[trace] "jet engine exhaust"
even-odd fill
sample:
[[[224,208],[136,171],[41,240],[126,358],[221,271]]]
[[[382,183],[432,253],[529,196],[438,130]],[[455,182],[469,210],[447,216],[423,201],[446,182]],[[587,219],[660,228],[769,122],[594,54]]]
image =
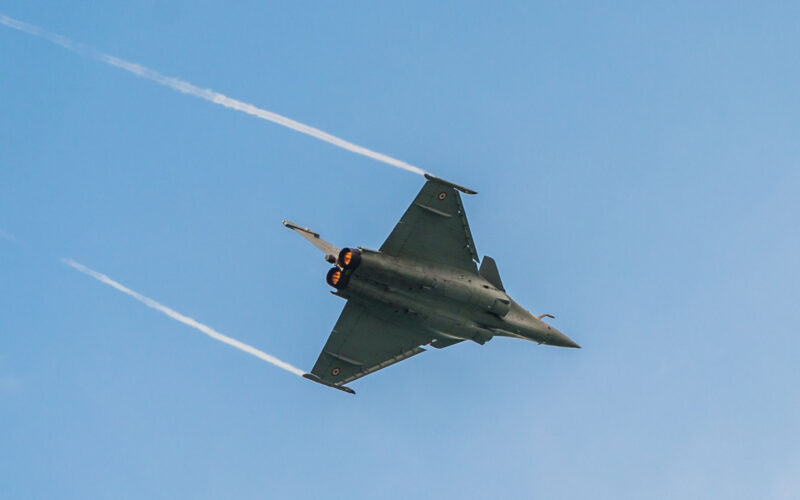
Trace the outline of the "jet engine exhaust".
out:
[[[361,261],[361,253],[358,249],[343,248],[340,252],[337,260],[337,264],[343,269],[353,270],[358,267]]]
[[[326,282],[331,286],[338,289],[343,288],[344,284],[344,274],[342,270],[337,267],[332,267],[328,272],[326,276]]]

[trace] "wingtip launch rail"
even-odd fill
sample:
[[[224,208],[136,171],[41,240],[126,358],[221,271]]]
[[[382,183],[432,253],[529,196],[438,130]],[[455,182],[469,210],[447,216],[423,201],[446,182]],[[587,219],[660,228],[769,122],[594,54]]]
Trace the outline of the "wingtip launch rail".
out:
[[[357,393],[352,389],[343,385],[338,385],[326,382],[316,375],[310,373],[306,373],[302,375],[305,378],[323,385],[337,389],[350,394],[354,395]]]
[[[424,177],[428,180],[441,183],[449,186],[462,192],[466,194],[479,194],[475,191],[470,189],[454,183],[450,182],[438,177],[432,175],[428,173],[424,173]]]

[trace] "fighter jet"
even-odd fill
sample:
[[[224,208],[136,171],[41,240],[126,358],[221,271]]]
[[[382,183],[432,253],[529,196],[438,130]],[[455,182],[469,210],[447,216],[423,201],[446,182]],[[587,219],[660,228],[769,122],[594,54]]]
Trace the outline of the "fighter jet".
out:
[[[533,315],[518,304],[507,294],[494,259],[485,255],[478,269],[479,260],[459,193],[478,194],[472,190],[427,174],[427,181],[382,246],[377,251],[362,247],[341,249],[321,239],[318,233],[288,221],[282,221],[286,227],[297,232],[325,254],[325,260],[333,265],[325,278],[333,293],[347,302],[311,372],[304,375],[308,379],[355,395],[345,384],[425,351],[422,345],[443,348],[467,340],[483,345],[496,336],[513,337],[548,345],[577,348],[581,346],[541,319],[550,314]]]

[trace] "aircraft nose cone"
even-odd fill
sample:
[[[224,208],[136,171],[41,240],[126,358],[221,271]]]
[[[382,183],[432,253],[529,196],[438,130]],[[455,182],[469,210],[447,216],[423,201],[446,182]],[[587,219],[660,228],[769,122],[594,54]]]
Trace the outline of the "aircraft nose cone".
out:
[[[571,339],[562,333],[556,330],[555,330],[550,333],[550,338],[547,343],[551,345],[564,347],[575,348],[580,348],[580,346]]]

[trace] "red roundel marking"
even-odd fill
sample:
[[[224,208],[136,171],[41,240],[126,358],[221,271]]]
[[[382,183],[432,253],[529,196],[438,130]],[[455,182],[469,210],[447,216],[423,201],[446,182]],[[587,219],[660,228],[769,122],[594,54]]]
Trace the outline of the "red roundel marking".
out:
[[[335,377],[340,375],[339,374],[341,373],[341,369],[338,367],[336,367],[331,370],[331,375]]]
[[[437,196],[438,200],[442,201],[446,199],[447,197],[447,193],[445,192],[440,192]]]

